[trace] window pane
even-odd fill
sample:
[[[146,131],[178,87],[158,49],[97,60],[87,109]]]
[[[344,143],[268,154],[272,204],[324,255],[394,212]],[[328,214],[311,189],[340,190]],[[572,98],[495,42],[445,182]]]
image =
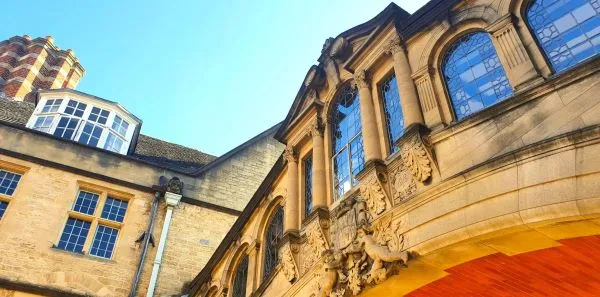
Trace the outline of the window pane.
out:
[[[447,88],[457,119],[461,119],[484,108],[492,105],[512,95],[512,88],[509,83],[504,70],[500,63],[499,59],[488,34],[484,32],[474,32],[457,39],[446,54],[442,65],[443,73]]]
[[[92,146],[97,146],[99,140],[103,130],[103,128],[99,126],[93,124],[89,122],[86,122],[80,137],[78,141],[80,143]]]
[[[357,90],[350,85],[346,85],[335,99],[335,104],[331,116],[333,127],[332,131],[334,156],[333,160],[334,166],[334,179],[337,181],[333,184],[336,189],[336,199],[350,189],[350,181],[358,171],[351,171],[351,167],[349,161],[351,157],[355,157],[356,164],[352,165],[356,168],[362,168],[362,164],[358,164],[364,161],[364,157],[359,157],[363,154],[362,149],[362,138],[358,136],[361,132],[360,103],[359,96]],[[350,156],[349,144],[356,139],[361,142],[361,145],[355,145],[354,155]]]
[[[104,206],[101,216],[103,218],[119,222],[123,222],[124,217],[127,209],[128,203],[127,201],[117,199],[110,197],[108,197]]]
[[[58,248],[73,252],[79,253],[83,253],[83,247],[91,225],[91,223],[89,222],[73,218],[69,218],[66,224],[58,244]]]
[[[576,65],[581,62],[594,56],[600,51],[600,10],[600,4],[598,0],[533,0],[526,13],[527,21],[534,35],[537,39],[551,64],[554,71],[559,73]]]
[[[246,292],[248,265],[248,256],[245,256],[240,263],[237,268],[235,276],[233,283],[233,288],[232,297],[246,297]]]
[[[283,210],[280,206],[276,211],[272,218],[267,230],[264,241],[265,246],[264,249],[264,253],[263,280],[269,278],[274,269],[278,263],[278,248],[279,242],[282,237],[283,233]]]
[[[0,201],[0,218],[1,220],[8,206],[8,203],[3,201]]]
[[[70,117],[61,117],[54,133],[55,136],[67,139],[72,140],[75,134],[75,130],[76,130],[79,123],[79,119]]]
[[[46,133],[50,132],[54,118],[54,116],[42,116],[37,118],[35,123],[34,124],[33,129],[43,132],[47,132]]]
[[[400,103],[400,98],[396,76],[392,75],[381,84],[380,89],[380,93],[383,100],[388,134],[388,139],[390,147],[391,153],[397,152],[399,148],[396,145],[397,140],[403,135],[404,129],[403,115]]]
[[[125,136],[129,124],[127,122],[117,115],[116,115],[112,125],[112,127],[116,132],[122,136]]]
[[[304,159],[304,204],[305,208],[304,213],[306,217],[312,212],[313,206],[312,180],[312,156],[310,155]]]
[[[93,107],[91,112],[88,118],[91,121],[96,122],[100,124],[106,124],[109,113],[108,111],[101,109],[97,107]]]
[[[0,194],[5,194],[3,195],[11,196],[14,192],[22,175],[2,170],[0,170]]]
[[[90,249],[90,254],[96,256],[104,258],[111,259],[114,249],[116,241],[118,234],[118,229],[113,228],[101,225],[99,224],[93,241],[91,251]]]
[[[123,144],[123,140],[122,140],[117,136],[111,132],[109,134],[105,144],[105,149],[115,152],[119,153]]]
[[[76,116],[77,117],[82,117],[85,110],[87,106],[87,104],[73,100],[69,100],[69,101],[65,110],[65,113]]]
[[[55,112],[57,112],[59,108],[62,103],[62,99],[52,99],[47,101],[42,110],[42,113]]]
[[[99,197],[99,195],[97,194],[84,191],[79,191],[78,196],[74,205],[73,210],[84,214],[93,215],[95,211]]]

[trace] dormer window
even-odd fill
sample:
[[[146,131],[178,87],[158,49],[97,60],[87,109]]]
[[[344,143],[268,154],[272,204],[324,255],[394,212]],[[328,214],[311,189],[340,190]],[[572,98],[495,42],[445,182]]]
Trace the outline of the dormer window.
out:
[[[38,106],[27,124],[27,127],[62,138],[78,142],[85,145],[101,148],[124,155],[128,152],[135,130],[141,122],[116,103],[70,90],[63,90],[57,91],[47,90],[40,92],[40,99]]]

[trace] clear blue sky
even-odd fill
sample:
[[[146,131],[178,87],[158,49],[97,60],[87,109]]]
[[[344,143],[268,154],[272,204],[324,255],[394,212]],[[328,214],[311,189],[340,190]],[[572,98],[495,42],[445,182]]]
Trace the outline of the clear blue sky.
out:
[[[372,18],[389,4],[388,0],[343,0],[203,1],[108,0],[104,1],[48,1],[36,0],[24,5],[23,1],[5,1],[1,14],[4,26],[0,26],[0,39],[27,34],[34,38],[53,35],[56,45],[64,49],[72,48],[87,71],[77,89],[100,97],[119,102],[143,120],[142,133],[172,142],[195,148],[216,155],[220,155],[284,119],[309,67],[315,64],[325,40]],[[426,0],[401,0],[395,2],[411,13],[426,3]]]

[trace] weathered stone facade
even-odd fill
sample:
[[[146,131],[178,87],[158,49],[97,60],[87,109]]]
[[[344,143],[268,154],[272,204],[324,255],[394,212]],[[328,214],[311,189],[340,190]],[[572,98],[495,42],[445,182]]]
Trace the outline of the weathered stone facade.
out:
[[[477,295],[502,296],[502,286],[515,295],[528,293],[569,295],[569,286],[551,285],[554,279],[533,268],[543,266],[570,281],[587,282],[590,286],[576,289],[593,297],[598,281],[586,274],[576,275],[576,267],[566,268],[543,249],[560,246],[569,239],[600,243],[600,102],[593,96],[599,89],[598,57],[592,56],[565,70],[554,71],[528,26],[524,15],[532,2],[516,0],[444,1],[433,0],[411,16],[393,3],[371,20],[327,40],[316,65],[310,68],[289,113],[275,137],[287,144],[283,159],[278,162],[213,256],[185,293],[191,296],[270,296],[446,296],[443,291]],[[443,71],[445,57],[458,39],[474,32],[486,33],[503,69],[512,92],[510,96],[462,117],[457,114]],[[337,189],[344,177],[336,174],[347,165],[336,165],[336,156],[343,152],[336,143],[344,132],[336,129],[339,119],[354,112],[350,103],[344,103],[342,115],[334,113],[339,100],[349,101],[347,93],[359,100],[360,134],[364,148],[364,166],[342,192]],[[403,135],[392,142],[382,85],[394,76],[403,117]],[[502,283],[502,259],[526,253],[529,260],[539,256],[540,265],[523,266],[523,283]],[[451,280],[461,279],[452,268],[461,265],[490,274],[479,278],[489,283],[478,284],[479,291],[452,287]],[[244,291],[240,291],[238,264],[243,257],[249,258]],[[274,243],[269,231],[279,223],[285,232]],[[285,216],[282,222],[270,219],[282,207]],[[303,160],[312,159],[311,175],[306,174]],[[361,162],[361,158],[351,154],[348,162]],[[278,251],[276,259],[270,255],[274,245]],[[311,178],[311,189],[306,186],[307,175]],[[597,255],[586,254],[594,261],[600,260]],[[306,203],[314,207],[305,214]],[[589,275],[599,273],[593,267]]]

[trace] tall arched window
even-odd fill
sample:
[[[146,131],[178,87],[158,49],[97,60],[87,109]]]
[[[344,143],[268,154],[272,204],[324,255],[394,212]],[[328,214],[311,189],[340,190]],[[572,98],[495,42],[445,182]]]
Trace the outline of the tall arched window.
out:
[[[594,56],[600,52],[600,2],[596,0],[535,0],[530,3],[526,13],[527,21],[552,66],[554,72],[561,72],[589,58]]]
[[[278,207],[270,221],[265,234],[264,243],[264,257],[263,276],[263,280],[266,280],[271,274],[278,263],[278,244],[282,237],[283,233],[283,217],[284,215],[282,207]]]
[[[380,86],[380,92],[383,102],[386,118],[388,136],[388,140],[390,145],[390,149],[392,153],[396,152],[399,148],[395,144],[398,139],[404,134],[404,122],[397,81],[395,75],[392,75],[384,81]]]
[[[362,137],[360,107],[360,102],[357,89],[348,84],[340,92],[338,96],[335,100],[331,116],[333,127],[332,133],[333,153],[333,167],[334,179],[335,199],[339,198],[357,183],[356,176],[364,167],[364,155]]]
[[[248,257],[246,254],[243,258],[239,264],[236,271],[235,277],[233,282],[233,286],[232,297],[246,297],[246,290],[248,270]]]
[[[475,112],[501,101],[512,94],[512,90],[488,33],[482,32],[473,32],[463,36],[454,42],[446,54],[442,64],[442,70],[447,88],[457,119],[459,120]]]

